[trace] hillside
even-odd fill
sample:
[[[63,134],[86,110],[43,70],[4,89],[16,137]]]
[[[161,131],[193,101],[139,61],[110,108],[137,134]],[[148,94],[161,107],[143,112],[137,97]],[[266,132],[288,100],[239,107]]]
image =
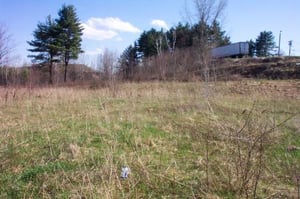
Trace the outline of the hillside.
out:
[[[271,79],[300,79],[300,57],[271,57],[269,58],[253,58],[231,59],[220,59],[215,61],[214,64],[217,71],[219,77],[233,79],[238,76],[244,78],[248,78]]]
[[[212,60],[210,67],[210,72],[214,80],[239,80],[244,78],[263,79],[271,79],[275,80],[282,79],[300,79],[300,57],[273,57],[269,58],[245,58],[235,59],[229,58]],[[165,57],[154,57],[154,60],[147,60],[142,64],[135,68],[135,71],[131,75],[130,79],[126,79],[120,71],[116,73],[115,78],[117,80],[146,81],[160,80],[167,81],[187,81],[202,80],[203,71],[199,70],[200,66],[193,60],[189,60],[190,54],[187,52],[180,52],[174,56],[166,53]],[[43,86],[48,85],[49,75],[49,69],[47,65],[42,66],[34,65],[29,67],[0,67],[0,85],[19,86],[24,86],[28,85],[35,86]],[[93,87],[97,87],[103,85],[107,85],[107,81],[108,79],[103,72],[97,71],[85,65],[79,64],[70,64],[68,74],[68,85],[89,85]],[[65,85],[63,79],[63,67],[59,65],[55,65],[53,68],[53,81],[54,85]]]

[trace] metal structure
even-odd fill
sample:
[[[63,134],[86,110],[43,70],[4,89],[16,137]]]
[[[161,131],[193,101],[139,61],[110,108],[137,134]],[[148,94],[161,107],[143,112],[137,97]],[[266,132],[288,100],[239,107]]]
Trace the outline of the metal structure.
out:
[[[215,58],[235,57],[240,57],[247,56],[249,53],[249,43],[247,42],[239,42],[235,43],[228,45],[212,49],[212,57]]]
[[[281,35],[282,31],[280,31],[279,36],[279,41],[278,52],[278,56],[280,56],[281,44]]]

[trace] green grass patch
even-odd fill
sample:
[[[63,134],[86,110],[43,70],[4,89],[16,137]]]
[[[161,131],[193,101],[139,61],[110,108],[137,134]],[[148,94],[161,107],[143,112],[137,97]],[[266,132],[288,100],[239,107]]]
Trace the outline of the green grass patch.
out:
[[[24,182],[35,181],[39,175],[46,173],[47,175],[60,171],[66,171],[74,169],[77,166],[68,162],[52,162],[54,163],[50,163],[43,165],[38,165],[27,169],[22,172],[20,176],[20,180]]]

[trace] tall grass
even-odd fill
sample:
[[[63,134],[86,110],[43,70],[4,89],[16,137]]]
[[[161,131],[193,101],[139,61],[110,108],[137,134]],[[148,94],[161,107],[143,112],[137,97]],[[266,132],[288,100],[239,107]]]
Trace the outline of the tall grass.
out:
[[[297,184],[296,177],[299,172],[300,159],[299,118],[300,106],[299,102],[300,92],[293,92],[295,88],[299,88],[299,82],[279,81],[242,81],[240,82],[218,82],[208,85],[210,90],[210,107],[208,107],[203,94],[204,90],[202,83],[128,83],[117,85],[114,89],[104,88],[95,90],[68,88],[18,89],[0,88],[0,198],[216,198],[256,198],[297,197]],[[128,166],[132,172],[126,180],[120,177],[122,166]]]

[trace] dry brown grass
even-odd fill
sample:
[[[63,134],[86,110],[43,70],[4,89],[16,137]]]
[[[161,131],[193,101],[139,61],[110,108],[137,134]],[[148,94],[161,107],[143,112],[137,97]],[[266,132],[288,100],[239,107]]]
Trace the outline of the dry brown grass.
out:
[[[274,197],[293,197],[296,193],[295,175],[299,172],[300,150],[291,151],[286,150],[289,145],[300,147],[299,132],[300,93],[298,81],[257,81],[251,80],[235,82],[215,82],[208,85],[210,108],[205,97],[206,91],[202,83],[153,82],[149,83],[127,83],[116,85],[112,88],[91,89],[71,88],[45,88],[32,90],[23,88],[0,88],[0,170],[0,194],[0,198],[157,198],[251,198],[255,194],[259,198]],[[127,180],[120,179],[121,166],[129,166],[132,172]]]

